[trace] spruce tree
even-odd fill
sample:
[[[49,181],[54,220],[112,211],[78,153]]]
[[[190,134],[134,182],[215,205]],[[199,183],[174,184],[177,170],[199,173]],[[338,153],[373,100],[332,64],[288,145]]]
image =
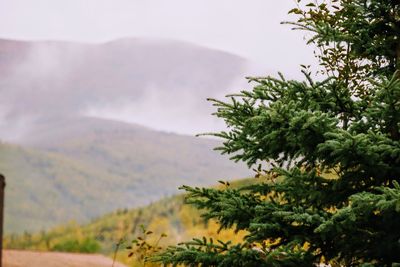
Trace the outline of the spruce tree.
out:
[[[296,16],[296,21],[284,23],[308,32],[308,43],[316,47],[315,54],[321,64],[314,69],[308,66],[302,66],[304,81],[288,80],[281,74],[277,77],[254,77],[248,80],[254,84],[254,89],[229,96],[225,101],[211,99],[217,110],[215,114],[226,122],[228,130],[212,134],[223,139],[223,145],[217,149],[223,153],[231,155],[232,160],[245,162],[256,171],[256,177],[260,182],[247,187],[218,189],[183,187],[188,193],[187,202],[205,211],[205,219],[216,219],[222,227],[249,231],[245,239],[241,244],[226,243],[209,239],[205,237],[171,247],[151,259],[165,264],[199,266],[311,266],[324,263],[334,266],[400,266],[400,96],[400,0],[341,0],[304,2],[297,0],[297,7],[288,12]]]

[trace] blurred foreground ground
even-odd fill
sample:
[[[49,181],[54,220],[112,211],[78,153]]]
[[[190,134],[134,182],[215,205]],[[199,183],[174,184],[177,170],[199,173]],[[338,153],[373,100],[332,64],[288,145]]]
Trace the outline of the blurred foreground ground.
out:
[[[6,267],[74,267],[83,267],[81,266],[90,267],[112,267],[112,260],[102,255],[94,254],[69,253],[51,252],[36,252],[32,251],[12,250],[3,250],[3,266]],[[119,263],[115,263],[113,267],[127,267],[124,265]]]

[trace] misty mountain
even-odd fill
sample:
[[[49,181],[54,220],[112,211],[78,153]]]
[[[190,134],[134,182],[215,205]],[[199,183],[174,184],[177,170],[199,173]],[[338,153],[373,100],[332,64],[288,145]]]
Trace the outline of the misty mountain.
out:
[[[86,44],[50,41],[46,42],[29,42],[0,40],[0,137],[5,143],[0,144],[0,172],[7,177],[5,229],[7,233],[41,229],[70,220],[82,222],[119,208],[129,208],[144,205],[168,195],[176,193],[179,186],[185,184],[200,186],[214,184],[217,180],[249,176],[249,170],[243,165],[234,164],[213,150],[219,141],[153,130],[140,125],[176,131],[180,129],[204,129],[209,120],[214,123],[210,114],[213,110],[204,99],[225,94],[238,78],[242,78],[247,63],[244,59],[235,55],[182,42],[168,40],[124,39],[101,44]],[[124,115],[124,119],[142,124],[125,123],[103,118]]]
[[[179,41],[132,38],[118,40],[100,44],[86,44],[55,41],[28,42],[5,40],[0,40],[0,138],[17,141],[32,122],[39,118],[88,114],[96,116],[121,119],[131,122],[135,122],[158,129],[182,132],[197,132],[209,128],[201,126],[214,123],[209,115],[214,109],[204,100],[208,97],[219,97],[236,87],[237,81],[244,81],[247,60],[235,55]]]
[[[176,193],[179,186],[184,184],[200,186],[213,184],[219,179],[227,179],[245,177],[251,172],[243,165],[233,163],[211,149],[217,145],[219,141],[151,130],[142,126],[101,119],[71,117],[67,119],[59,119],[57,123],[43,122],[37,130],[30,133],[32,137],[23,147],[4,143],[0,145],[0,170],[7,178],[5,218],[5,231],[9,233],[44,229],[53,225],[71,220],[86,222],[90,219],[119,208],[130,208],[144,205],[161,198]]]

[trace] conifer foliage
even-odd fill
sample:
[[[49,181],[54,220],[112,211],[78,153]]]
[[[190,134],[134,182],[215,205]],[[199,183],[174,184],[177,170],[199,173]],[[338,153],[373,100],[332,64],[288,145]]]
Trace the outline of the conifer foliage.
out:
[[[229,96],[225,101],[211,99],[217,110],[215,115],[224,120],[229,130],[212,134],[223,139],[223,146],[216,148],[236,161],[243,161],[255,169],[260,182],[255,185],[237,189],[215,189],[183,187],[189,194],[187,201],[205,211],[204,217],[216,219],[222,227],[249,231],[243,243],[237,244],[225,243],[205,238],[197,239],[171,247],[152,259],[166,264],[196,266],[312,266],[323,263],[333,266],[397,266],[400,262],[400,39],[400,0],[341,0],[304,2],[297,0],[297,7],[288,12],[297,16],[296,22],[285,22],[295,28],[307,31],[308,43],[316,47],[315,52],[320,64],[315,70],[308,66],[301,66],[305,81],[287,80],[284,76],[248,78],[254,85],[254,89]]]

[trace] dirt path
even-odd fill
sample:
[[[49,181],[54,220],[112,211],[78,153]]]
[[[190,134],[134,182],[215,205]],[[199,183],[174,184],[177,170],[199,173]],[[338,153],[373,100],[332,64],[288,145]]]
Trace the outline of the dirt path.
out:
[[[96,254],[65,253],[55,252],[36,252],[32,251],[12,250],[3,250],[3,267],[112,267],[112,260],[102,255]],[[124,265],[119,263],[115,263],[114,267],[127,267]]]

